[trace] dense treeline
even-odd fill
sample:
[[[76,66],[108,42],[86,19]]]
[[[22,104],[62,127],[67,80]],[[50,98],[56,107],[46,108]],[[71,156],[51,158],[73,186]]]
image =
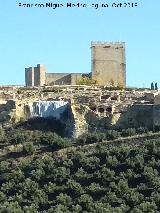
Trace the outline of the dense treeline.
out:
[[[129,137],[137,135],[148,134],[149,136],[151,132],[146,128],[144,127],[140,127],[138,128],[130,128],[124,129],[117,131],[119,130],[107,130],[104,132],[100,132],[88,133],[81,136],[76,140],[76,144],[89,144],[93,143],[100,142],[107,140],[112,140],[120,138]]]
[[[145,134],[150,135],[151,131],[150,133],[147,128],[143,127],[141,127],[136,129],[134,128],[123,129],[118,131],[119,130],[107,130],[104,132],[97,132],[84,134],[77,139],[75,140],[62,137],[54,132],[47,131],[45,132],[36,130],[34,131],[22,129],[13,129],[9,131],[5,131],[2,129],[0,129],[0,143],[2,140],[3,144],[14,145],[22,144],[24,153],[33,154],[38,148],[38,150],[43,148],[43,150],[48,147],[48,150],[53,151],[75,145],[79,145],[90,144],[104,141],[108,141],[120,138],[128,137]]]
[[[138,147],[132,148],[125,145],[108,150],[99,148],[94,154],[87,155],[80,150],[75,152],[74,156],[58,158],[53,157],[50,151],[54,151],[63,148],[67,147],[72,145],[72,141],[60,137],[54,133],[49,133],[22,131],[14,131],[6,134],[1,130],[0,137],[1,145],[10,147],[11,145],[17,147],[17,153],[21,153],[20,157],[16,155],[9,156],[7,152],[2,154],[0,158],[0,212],[9,213],[28,213],[33,212],[50,213],[55,212],[60,213],[64,212],[85,213],[89,212],[98,213],[119,213],[132,212],[130,213],[153,212],[160,212],[160,140],[146,142],[143,148]],[[91,143],[97,141],[109,136],[118,132],[106,132],[108,133],[99,134],[95,137],[88,135],[82,139],[78,139],[80,143]],[[8,152],[15,152],[11,148]]]

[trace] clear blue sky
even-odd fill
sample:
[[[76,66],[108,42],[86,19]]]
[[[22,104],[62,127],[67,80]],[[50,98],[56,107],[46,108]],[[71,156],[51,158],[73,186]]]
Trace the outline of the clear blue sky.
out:
[[[34,66],[38,63],[46,64],[49,72],[90,72],[91,66],[90,41],[126,41],[127,80],[127,86],[150,86],[150,81],[156,81],[160,84],[160,0],[135,0],[123,1],[83,0],[78,1],[72,0],[43,1],[37,0],[23,0],[21,1],[13,0],[0,1],[0,59],[1,63],[0,68],[0,85],[20,84],[24,85],[24,71],[25,67]],[[66,4],[66,2],[79,3],[87,3],[87,8],[58,8],[54,10],[50,8],[22,8],[18,6],[18,2],[25,3],[44,3],[49,2]],[[138,7],[132,8],[104,8],[94,9],[89,6],[93,3],[101,4],[106,3],[110,4],[114,2],[129,2],[138,3]]]

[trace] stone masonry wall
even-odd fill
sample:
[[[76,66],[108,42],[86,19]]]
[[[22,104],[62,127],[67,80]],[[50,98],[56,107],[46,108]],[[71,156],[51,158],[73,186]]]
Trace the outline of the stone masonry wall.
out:
[[[82,74],[78,73],[72,73],[71,76],[71,85],[76,85],[81,78],[82,78]]]
[[[76,85],[79,79],[80,80],[82,76],[82,74],[78,73],[47,73],[46,76],[46,85]]]
[[[71,77],[69,73],[47,73],[46,76],[46,85],[51,85],[60,84],[64,85],[62,84],[71,84]]]

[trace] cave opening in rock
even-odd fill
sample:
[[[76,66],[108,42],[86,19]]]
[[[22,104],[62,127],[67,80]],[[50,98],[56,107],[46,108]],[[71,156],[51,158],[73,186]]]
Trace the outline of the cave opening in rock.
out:
[[[48,131],[54,132],[63,137],[71,137],[72,133],[73,125],[70,125],[73,123],[72,119],[73,119],[70,105],[68,103],[56,101],[52,102],[48,101],[40,101],[38,102],[34,102],[29,104],[25,109],[26,115],[29,115],[28,119],[23,122],[21,122],[15,127],[17,128],[21,128],[25,129],[30,130]]]

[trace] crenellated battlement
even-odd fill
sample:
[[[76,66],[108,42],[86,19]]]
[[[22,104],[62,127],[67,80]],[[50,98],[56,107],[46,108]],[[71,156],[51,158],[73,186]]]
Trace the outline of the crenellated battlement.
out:
[[[121,45],[125,46],[125,42],[109,42],[105,41],[107,42],[103,41],[105,42],[97,41],[92,41],[91,43],[91,47],[94,46],[100,46],[109,45],[113,46],[117,45]]]

